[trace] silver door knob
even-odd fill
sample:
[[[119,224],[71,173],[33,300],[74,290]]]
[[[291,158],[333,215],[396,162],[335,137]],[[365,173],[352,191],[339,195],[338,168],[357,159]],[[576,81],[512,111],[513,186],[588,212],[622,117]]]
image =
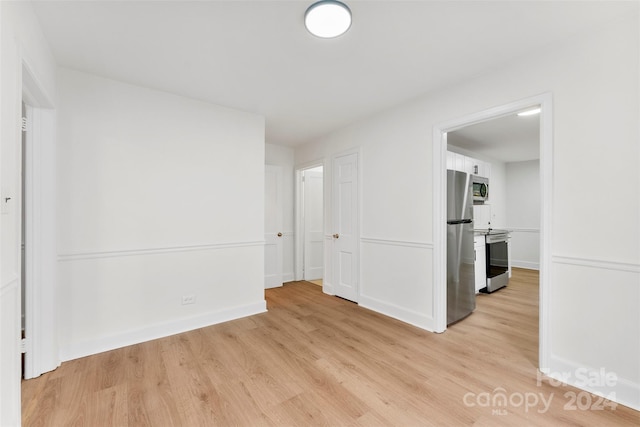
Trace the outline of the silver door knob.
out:
[[[339,233],[338,235],[337,233],[333,235],[333,238],[338,239],[339,237]]]
[[[282,232],[278,232],[277,235],[278,237],[282,237],[283,233],[282,235]]]

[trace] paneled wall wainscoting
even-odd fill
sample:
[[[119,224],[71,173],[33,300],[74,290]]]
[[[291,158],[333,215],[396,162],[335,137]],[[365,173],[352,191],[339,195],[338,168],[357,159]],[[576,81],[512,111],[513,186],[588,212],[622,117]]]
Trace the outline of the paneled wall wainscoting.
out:
[[[433,243],[423,242],[366,237],[360,238],[362,266],[359,305],[394,318],[430,331],[434,330],[432,290],[433,285],[432,274]]]
[[[0,287],[0,335],[3,344],[0,348],[0,395],[6,408],[20,408],[20,360],[19,356],[20,352],[19,344],[20,340],[20,285],[17,276],[12,275]],[[0,414],[0,425],[20,425],[19,413],[7,411]],[[11,343],[6,345],[3,343]]]
[[[511,240],[510,244],[511,248],[511,266],[516,267],[536,270],[540,270],[540,228],[504,227],[511,232]]]
[[[131,250],[75,253],[59,257],[59,300],[64,306],[60,310],[60,349],[62,360],[70,360],[214,324],[265,312],[263,268],[247,268],[247,266],[262,266],[264,261],[264,241],[239,241],[208,244]]]
[[[333,253],[333,236],[330,234],[324,234],[324,271],[323,284],[322,288],[324,293],[330,295],[335,295],[333,284],[333,279],[332,275],[333,269],[332,265],[333,259],[332,257]]]
[[[294,252],[295,248],[295,235],[294,231],[283,231],[283,250],[284,254],[283,259],[283,283],[289,282],[295,280],[294,262],[295,254]]]
[[[75,344],[64,349],[62,356],[63,361],[72,360],[116,349],[178,334],[209,326],[266,312],[266,301],[258,303],[212,311],[178,320],[155,324],[122,333],[117,335],[90,340]]]
[[[637,303],[640,299],[640,264],[579,257],[554,255],[552,259],[552,285],[550,289],[550,322],[555,331],[568,336],[572,330],[574,337],[569,344],[566,339],[552,342],[549,363],[548,375],[557,379],[562,379],[568,384],[615,401],[640,411],[640,373],[638,369],[638,360],[631,348],[638,348],[640,337],[640,314],[637,309]],[[573,299],[576,303],[570,307],[559,307],[557,301]],[[594,342],[598,343],[598,350],[586,351],[587,346]],[[568,324],[562,319],[572,319],[573,324]]]

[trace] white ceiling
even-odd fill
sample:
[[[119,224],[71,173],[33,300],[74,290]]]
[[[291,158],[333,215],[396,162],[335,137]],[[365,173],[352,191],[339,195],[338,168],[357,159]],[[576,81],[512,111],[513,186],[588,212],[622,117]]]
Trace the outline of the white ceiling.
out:
[[[34,1],[34,8],[59,65],[146,87],[153,88],[263,115],[266,119],[266,138],[269,143],[291,145],[303,143],[377,112],[437,89],[493,69],[553,43],[637,10],[634,2],[590,1],[366,1],[344,0],[353,12],[353,23],[349,32],[335,39],[319,39],[307,33],[303,26],[304,11],[314,0],[262,1],[104,1],[86,0],[64,1]]]
[[[525,116],[517,116],[517,113],[462,128],[447,134],[447,141],[448,145],[461,148],[479,154],[505,162],[515,162],[539,159],[540,142],[539,115]]]

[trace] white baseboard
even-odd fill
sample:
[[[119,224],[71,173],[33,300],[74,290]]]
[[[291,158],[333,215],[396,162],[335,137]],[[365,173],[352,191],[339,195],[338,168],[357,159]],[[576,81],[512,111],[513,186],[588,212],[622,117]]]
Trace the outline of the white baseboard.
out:
[[[295,281],[295,276],[294,272],[285,272],[287,273],[283,273],[283,281],[284,283],[288,282]]]
[[[554,379],[588,392],[604,397],[617,403],[631,408],[640,412],[640,385],[616,375],[611,386],[607,386],[604,376],[609,375],[614,375],[617,373],[606,371],[606,368],[596,368],[581,366],[561,358],[552,355],[550,358],[550,364],[551,368],[544,370],[544,374]]]
[[[371,297],[360,295],[358,304],[363,307],[412,325],[425,330],[433,332],[434,330],[434,322],[432,317],[392,304],[387,303]]]
[[[266,312],[266,301],[260,301],[255,303],[206,313],[178,320],[156,324],[135,330],[127,331],[115,336],[104,337],[75,344],[61,351],[61,361],[67,361],[108,351],[161,338],[220,323]]]
[[[322,290],[323,288],[323,293],[330,295],[335,295],[334,288],[333,290],[333,285],[324,278],[323,281]]]
[[[534,270],[538,270],[540,269],[539,264],[539,262],[532,262],[528,261],[514,260],[512,258],[511,263],[512,267],[527,269]]]

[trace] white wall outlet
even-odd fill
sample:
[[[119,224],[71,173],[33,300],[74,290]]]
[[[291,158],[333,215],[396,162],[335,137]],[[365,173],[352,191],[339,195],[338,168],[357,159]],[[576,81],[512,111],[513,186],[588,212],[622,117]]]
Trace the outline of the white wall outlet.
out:
[[[195,304],[196,300],[196,295],[194,294],[190,294],[186,295],[183,295],[182,298],[182,305]]]

